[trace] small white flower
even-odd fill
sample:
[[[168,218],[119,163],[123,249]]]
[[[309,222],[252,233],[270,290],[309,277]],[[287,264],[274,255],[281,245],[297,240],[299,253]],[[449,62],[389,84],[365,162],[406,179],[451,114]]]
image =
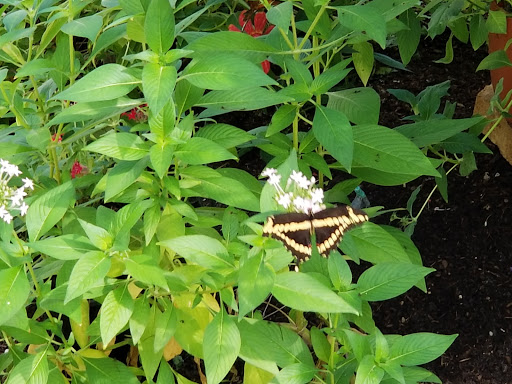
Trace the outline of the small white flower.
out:
[[[27,213],[29,206],[24,202],[23,202],[20,207],[19,210],[20,210],[20,214],[21,216],[25,216],[26,212]]]
[[[311,208],[311,213],[316,213],[320,211],[325,209],[325,205],[316,203],[312,203]]]
[[[18,188],[20,189],[17,189],[14,195],[10,198],[13,205],[16,206],[20,206],[23,200],[23,199],[27,194],[24,190],[23,188]]]
[[[34,190],[34,185],[32,180],[28,178],[23,178],[22,181],[24,182],[24,186],[22,187],[27,188],[33,190]]]
[[[324,195],[324,191],[321,189],[319,188],[315,188],[310,191],[311,201],[314,203],[322,203],[323,201]]]
[[[7,212],[6,207],[5,205],[1,205],[0,208],[0,218],[4,219],[3,218],[7,213],[8,215],[8,210]]]
[[[266,177],[270,177],[271,175],[275,175],[277,174],[277,170],[273,168],[266,168],[262,171],[261,176]]]
[[[3,220],[8,224],[10,224],[13,218],[13,216],[11,214],[7,213],[4,215],[3,216]]]
[[[290,176],[290,180],[292,180],[296,183],[299,188],[304,189],[308,189],[310,185],[310,181],[300,171],[298,172],[294,170]]]
[[[22,174],[23,173],[19,170],[18,166],[11,164],[10,164],[6,167],[5,168],[5,172],[10,176],[18,176]]]
[[[282,206],[286,209],[287,209],[290,207],[291,203],[291,199],[293,196],[293,194],[291,193],[280,194],[277,200],[278,204]]]
[[[280,186],[281,179],[281,175],[277,174],[271,174],[268,179],[268,183],[277,188]]]

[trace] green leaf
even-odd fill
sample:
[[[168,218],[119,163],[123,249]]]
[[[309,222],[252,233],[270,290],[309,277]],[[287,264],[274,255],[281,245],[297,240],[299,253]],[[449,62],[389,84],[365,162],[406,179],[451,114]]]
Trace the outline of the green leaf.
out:
[[[433,120],[421,121],[416,123],[403,125],[396,128],[392,131],[398,132],[409,139],[420,148],[439,143],[453,136],[458,133],[470,128],[482,121],[483,117],[472,117],[474,118]]]
[[[234,268],[234,263],[233,256],[229,254],[224,246],[217,240],[205,235],[190,235],[186,236],[182,236],[161,242],[161,244],[167,246],[187,260],[200,265],[206,268],[217,270],[229,269],[230,270]]]
[[[169,101],[172,97],[177,77],[176,67],[172,66],[162,66],[156,63],[146,63],[142,72],[142,83],[144,94],[150,109],[154,115],[159,113]]]
[[[2,309],[2,315],[0,318],[0,325],[5,323],[22,308],[24,308],[30,293],[30,288],[26,274],[22,266],[21,266],[0,270],[0,281],[2,282],[0,285],[0,306]]]
[[[174,156],[174,146],[164,142],[162,143],[156,143],[151,147],[149,152],[150,156],[151,165],[161,179],[165,177],[173,160]]]
[[[144,26],[144,31],[146,42],[153,51],[160,54],[167,52],[171,47],[174,41],[175,27],[174,13],[168,0],[152,0],[149,4],[146,14]]]
[[[79,259],[83,254],[93,250],[95,250],[95,248],[87,238],[80,235],[72,234],[68,234],[60,236],[48,238],[25,244],[34,250],[54,258],[62,260],[70,260]]]
[[[192,55],[208,55],[215,56],[221,53],[233,53],[238,56],[245,58],[255,63],[263,62],[268,56],[275,52],[274,48],[260,40],[246,34],[242,33],[227,31],[223,31],[209,34],[194,41],[184,48],[196,52]]]
[[[16,77],[19,78],[32,75],[33,76],[39,76],[45,74],[51,70],[55,69],[54,63],[49,59],[36,59],[28,62],[19,69],[16,74]]]
[[[106,176],[105,201],[106,202],[112,201],[117,195],[125,190],[134,183],[141,174],[147,165],[147,159],[142,159],[136,162],[134,161],[124,161],[120,162],[110,169]]]
[[[97,248],[103,251],[106,251],[112,247],[113,241],[113,237],[108,231],[101,227],[92,224],[78,218],[79,223],[89,239],[91,243]]]
[[[208,383],[215,384],[220,383],[229,372],[238,356],[241,346],[241,340],[240,333],[235,323],[226,313],[222,307],[213,320],[205,329],[203,344],[203,350],[206,374]]]
[[[436,37],[444,32],[449,21],[460,13],[465,2],[465,0],[453,0],[442,4],[436,8],[432,15],[428,24],[428,36],[432,38]]]
[[[79,122],[93,120],[97,122],[113,117],[118,117],[120,114],[138,106],[143,103],[143,99],[130,99],[126,97],[122,97],[117,99],[97,102],[78,103],[70,106],[57,113],[53,119],[47,124],[48,126],[72,122]]]
[[[375,41],[384,49],[386,45],[386,22],[382,14],[376,8],[372,7],[371,3],[363,6],[356,5],[334,7],[338,12],[340,24],[354,31],[362,32],[366,33],[369,37]]]
[[[475,51],[479,48],[486,42],[488,35],[487,27],[484,18],[481,14],[477,14],[472,16],[470,23],[470,39],[472,46]]]
[[[200,98],[196,105],[207,108],[227,110],[251,110],[262,109],[274,105],[293,101],[293,98],[264,88],[242,88],[237,90],[223,91],[211,91]]]
[[[7,381],[6,384],[45,384],[48,382],[49,372],[48,361],[46,351],[33,355],[29,355],[18,363],[11,372]]]
[[[330,360],[331,352],[331,345],[325,333],[318,329],[317,327],[313,326],[310,330],[311,339],[311,343],[316,356],[322,361],[327,362]]]
[[[318,96],[323,94],[342,81],[348,74],[352,70],[351,68],[347,69],[345,67],[353,60],[349,59],[346,59],[341,62],[323,72],[313,80],[310,86],[310,92],[314,95]]]
[[[490,33],[503,34],[507,34],[507,22],[506,13],[502,10],[493,11],[495,10],[489,10],[488,15],[486,22],[487,30]]]
[[[476,71],[483,70],[490,70],[497,69],[503,67],[512,66],[512,64],[507,54],[504,50],[498,50],[491,53],[481,61],[476,70]]]
[[[238,293],[239,305],[239,318],[243,317],[244,315],[252,310],[262,303],[269,295],[274,283],[275,277],[275,272],[268,264],[264,262],[263,255],[261,252],[256,255],[246,259],[244,263],[241,265],[239,273]]]
[[[276,364],[281,367],[285,367],[299,362],[304,364],[313,368],[314,364],[309,348],[298,334],[287,328],[271,322],[243,317],[238,324],[240,332],[242,343],[240,351],[240,357],[245,361],[253,365],[271,372],[277,373]]]
[[[445,140],[440,145],[447,151],[451,153],[457,153],[461,154],[468,151],[471,151],[479,153],[486,153],[491,154],[492,152],[485,144],[481,142],[478,136],[465,132],[461,132],[456,134]]]
[[[472,152],[465,152],[463,155],[459,170],[461,176],[467,176],[473,171],[477,169],[474,153]]]
[[[384,376],[385,371],[377,365],[373,356],[372,355],[368,355],[363,358],[358,367],[356,373],[356,377],[355,384],[379,384]]]
[[[200,88],[215,90],[238,90],[242,84],[246,88],[278,84],[273,79],[265,74],[262,69],[260,63],[256,64],[243,58],[229,54],[215,54],[217,55],[200,56],[192,61],[186,68],[180,80],[185,79],[194,85]]]
[[[355,50],[352,54],[353,63],[357,73],[363,84],[366,85],[371,74],[373,69],[374,61],[374,54],[373,47],[370,43],[366,42],[363,42],[352,45]]]
[[[45,294],[44,298],[40,302],[40,307],[44,309],[56,312],[67,316],[71,319],[78,323],[82,322],[81,307],[81,298],[76,298],[64,304],[67,289],[67,285],[61,285]]]
[[[346,260],[342,257],[335,257],[332,255],[328,259],[328,271],[330,279],[334,287],[338,290],[344,290],[349,288],[352,282],[352,273],[350,268]]]
[[[365,87],[353,88],[335,92],[328,92],[328,102],[327,107],[344,113],[351,122],[355,124],[377,124],[379,119],[380,111],[380,97],[374,89]]]
[[[372,263],[374,264],[387,262],[410,263],[410,259],[399,242],[385,230],[379,226],[370,222],[366,222],[361,226],[355,228],[346,233],[341,244],[341,249],[347,254]]]
[[[313,131],[316,138],[320,144],[324,146],[331,156],[337,160],[350,172],[353,154],[353,141],[352,128],[346,116],[341,112],[318,105],[316,109],[313,124]]]
[[[232,148],[241,144],[243,144],[255,138],[254,136],[249,134],[244,130],[228,124],[220,123],[216,124],[208,124],[201,128],[196,132],[195,137],[201,137],[212,141],[225,148]]]
[[[133,312],[134,306],[134,302],[127,288],[128,284],[123,284],[114,290],[109,292],[105,298],[101,306],[100,323],[100,331],[103,345],[106,347],[109,343],[125,326],[128,322]]]
[[[177,147],[174,155],[180,160],[188,164],[197,165],[233,159],[237,159],[237,157],[220,145],[211,140],[201,137],[193,137],[184,144]]]
[[[276,276],[272,293],[279,301],[288,307],[302,311],[315,312],[346,313],[351,313],[358,314],[357,310],[327,287],[314,278],[307,274],[298,272],[285,272],[277,275]]]
[[[168,285],[164,275],[164,271],[159,267],[150,263],[145,263],[144,260],[139,260],[133,258],[125,261],[126,268],[129,274],[133,276],[135,280],[136,280],[148,285],[154,285],[162,288],[168,291]]]
[[[109,358],[88,358],[81,356],[81,358],[85,364],[86,370],[87,382],[92,383],[126,384],[139,384],[140,382],[132,371],[124,364],[116,360]]]
[[[75,199],[75,192],[72,181],[69,181],[46,192],[35,200],[31,205],[27,213],[26,222],[28,234],[31,241],[34,242],[51,229],[58,223],[67,211],[69,207]]]
[[[302,384],[311,382],[313,378],[318,371],[319,370],[315,368],[301,363],[297,363],[285,367],[276,375],[272,381],[272,383],[277,384]]]
[[[36,27],[31,27],[33,28],[16,29],[6,33],[3,33],[0,37],[0,49],[5,45],[12,42],[21,40],[22,39],[32,36],[34,32],[36,29]]]
[[[456,334],[452,335],[443,335],[428,333],[417,333],[403,336],[395,340],[390,349],[390,360],[395,361],[404,366],[412,366],[425,364],[437,358],[445,352],[447,348],[451,345],[457,336]]]
[[[406,30],[399,31],[396,35],[400,56],[404,65],[407,65],[416,51],[421,38],[421,25],[420,20],[415,11],[410,9],[400,15],[398,20],[405,24],[409,28]]]
[[[450,35],[450,38],[447,40],[445,48],[445,56],[441,59],[433,61],[436,63],[446,64],[450,64],[453,60],[453,45],[452,41],[453,39],[453,35]]]
[[[358,285],[357,289],[363,300],[370,301],[381,301],[393,298],[407,291],[424,277],[435,270],[431,268],[427,268],[413,264],[403,263],[382,263],[374,266],[368,269],[362,274],[358,280]]]
[[[134,345],[138,344],[145,330],[150,318],[150,308],[144,296],[139,296],[134,303],[134,308],[133,313],[129,320],[130,332]]]
[[[278,28],[280,28],[285,31],[287,31],[290,25],[290,21],[292,16],[293,8],[293,4],[290,2],[284,2],[270,8],[267,13],[267,19],[269,23],[274,25]]]
[[[97,68],[90,72],[82,78],[65,90],[54,96],[49,100],[68,100],[78,102],[93,102],[104,100],[112,100],[126,95],[140,84],[140,80],[131,74],[131,71],[125,67],[117,64],[106,64]]]
[[[70,21],[61,27],[61,31],[71,36],[78,36],[88,38],[91,42],[95,41],[98,34],[103,25],[103,17],[97,14],[92,15],[84,17]]]
[[[127,37],[127,27],[125,23],[115,26],[104,31],[100,34],[88,59],[84,64],[84,68],[94,59],[96,55],[105,49],[119,40]]]
[[[94,141],[81,150],[85,150],[98,153],[115,158],[115,159],[129,161],[142,159],[144,157],[148,154],[149,148],[148,144],[142,140],[139,136],[134,134],[123,132],[118,133],[112,132]]]
[[[76,263],[71,273],[64,303],[65,304],[78,297],[103,280],[110,268],[111,260],[103,252],[97,251],[91,251],[82,256]]]
[[[157,351],[163,350],[168,343],[174,335],[176,330],[178,321],[177,312],[172,303],[169,299],[163,300],[159,303],[163,305],[163,311],[157,310],[155,313],[155,331],[154,350]]]
[[[352,169],[352,174],[374,183],[384,185],[391,185],[398,184],[412,180],[421,175],[425,175],[438,176],[437,172],[428,159],[411,141],[396,131],[376,125],[359,125],[353,127],[354,139],[354,161]]]

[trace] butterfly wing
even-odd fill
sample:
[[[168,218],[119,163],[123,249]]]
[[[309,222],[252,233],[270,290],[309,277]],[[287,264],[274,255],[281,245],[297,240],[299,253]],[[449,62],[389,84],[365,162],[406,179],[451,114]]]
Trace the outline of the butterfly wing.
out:
[[[324,257],[328,257],[331,251],[337,248],[345,233],[353,227],[359,225],[368,220],[367,214],[363,211],[345,205],[323,210],[312,215],[312,225],[315,232],[317,245],[319,253]]]
[[[286,213],[268,217],[263,229],[263,234],[274,238],[281,241],[284,245],[297,259],[300,262],[308,260],[311,255],[311,238],[312,230],[311,221],[309,215],[298,213]]]

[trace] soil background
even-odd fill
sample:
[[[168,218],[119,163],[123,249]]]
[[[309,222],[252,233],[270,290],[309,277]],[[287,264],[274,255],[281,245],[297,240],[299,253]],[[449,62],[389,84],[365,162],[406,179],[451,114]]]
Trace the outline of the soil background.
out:
[[[446,384],[478,383],[499,384],[512,383],[512,223],[511,216],[512,166],[504,160],[495,146],[487,142],[494,154],[476,154],[477,170],[464,178],[454,171],[448,177],[448,203],[435,191],[420,217],[412,238],[421,253],[425,266],[436,268],[435,272],[426,277],[428,294],[415,289],[395,299],[373,305],[375,322],[384,333],[407,334],[426,331],[444,334],[459,334],[458,338],[442,357],[426,366]],[[455,43],[453,63],[447,65],[433,63],[444,56],[445,39],[441,37],[432,41],[428,39],[422,41],[418,52],[408,67],[412,72],[397,71],[387,75],[372,77],[369,85],[379,92],[382,100],[380,123],[391,128],[403,124],[402,118],[412,114],[407,104],[399,101],[388,93],[387,88],[406,89],[416,94],[428,86],[451,80],[448,100],[457,103],[455,118],[472,117],[476,94],[490,83],[489,73],[485,71],[474,72],[487,53],[483,50],[474,52],[469,44]],[[424,178],[404,186],[392,187],[363,186],[373,206],[381,205],[388,209],[405,206],[411,193],[419,184],[422,188],[414,206],[417,213],[435,184],[434,178]]]

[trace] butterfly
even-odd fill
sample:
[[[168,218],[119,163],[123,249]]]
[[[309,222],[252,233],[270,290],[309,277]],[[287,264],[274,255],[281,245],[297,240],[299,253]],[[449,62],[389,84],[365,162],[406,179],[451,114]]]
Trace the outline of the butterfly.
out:
[[[335,249],[342,239],[347,230],[368,220],[368,216],[364,211],[345,205],[326,209],[313,214],[295,213],[288,213],[280,214],[268,217],[263,229],[263,235],[274,238],[281,241],[288,250],[296,257],[298,262],[308,261],[312,253],[311,236],[315,234],[318,252],[324,257],[328,257],[331,251]]]

